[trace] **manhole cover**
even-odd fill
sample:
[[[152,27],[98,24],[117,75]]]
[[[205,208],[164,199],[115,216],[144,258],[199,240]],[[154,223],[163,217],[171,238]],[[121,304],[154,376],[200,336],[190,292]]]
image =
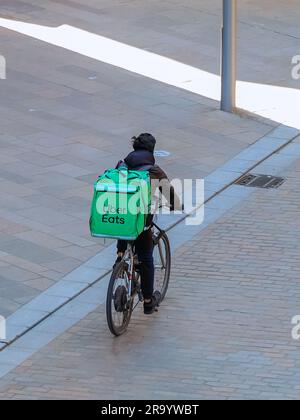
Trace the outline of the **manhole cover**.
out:
[[[241,185],[243,186],[256,188],[273,189],[279,188],[285,181],[285,179],[283,178],[270,175],[262,175],[246,174],[246,175],[239,179],[236,183],[237,185]]]
[[[157,150],[159,151],[155,151],[154,154],[155,157],[166,157],[170,156],[170,152],[162,150]]]

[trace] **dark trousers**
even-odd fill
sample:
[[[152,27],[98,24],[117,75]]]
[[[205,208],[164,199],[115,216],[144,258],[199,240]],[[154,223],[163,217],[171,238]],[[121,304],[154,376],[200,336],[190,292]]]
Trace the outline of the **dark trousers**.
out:
[[[139,261],[141,264],[141,283],[142,291],[144,299],[151,299],[153,294],[154,282],[154,275],[155,271],[154,267],[153,250],[152,229],[147,229],[149,230],[143,232],[138,238],[135,243],[135,248]],[[127,248],[127,241],[118,241],[117,247],[119,252],[125,252]]]

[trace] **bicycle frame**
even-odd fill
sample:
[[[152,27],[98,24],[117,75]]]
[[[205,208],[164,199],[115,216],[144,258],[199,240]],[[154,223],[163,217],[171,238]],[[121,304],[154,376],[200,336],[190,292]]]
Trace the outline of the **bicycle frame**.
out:
[[[123,261],[128,264],[128,272],[127,270],[129,283],[128,286],[128,295],[127,297],[129,302],[132,298],[132,287],[134,278],[135,264],[135,258],[136,256],[134,250],[134,241],[129,241],[127,245],[127,248],[123,257]],[[160,228],[156,223],[152,222],[151,230],[152,228],[152,231],[154,226],[158,231],[160,233],[155,237],[154,241],[154,245],[157,245],[159,250],[160,257],[164,268],[166,264],[166,262],[164,258],[163,253],[160,242],[161,237],[165,234],[165,231]],[[140,289],[139,287],[138,294],[140,294]]]
[[[134,242],[130,241],[127,245],[127,249],[123,257],[123,261],[128,264],[128,278],[129,282],[128,293],[128,299],[131,299],[132,288],[132,284],[134,269],[134,258],[135,256],[133,248],[134,246]]]

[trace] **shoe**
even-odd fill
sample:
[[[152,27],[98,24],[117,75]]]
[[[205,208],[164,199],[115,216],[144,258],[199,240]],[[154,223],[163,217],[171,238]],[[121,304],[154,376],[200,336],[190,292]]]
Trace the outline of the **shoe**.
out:
[[[157,312],[157,307],[159,306],[161,299],[161,293],[157,291],[155,291],[152,297],[150,302],[144,302],[144,314],[148,315],[153,314],[156,310]]]

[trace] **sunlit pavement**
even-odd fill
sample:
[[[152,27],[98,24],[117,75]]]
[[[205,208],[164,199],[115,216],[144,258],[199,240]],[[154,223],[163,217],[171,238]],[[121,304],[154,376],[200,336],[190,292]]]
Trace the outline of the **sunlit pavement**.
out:
[[[96,60],[134,73],[205,97],[209,99],[220,101],[221,97],[221,76],[178,62],[167,57],[143,50],[81,29],[70,25],[63,25],[56,27],[51,27],[7,19],[0,19],[0,26],[34,38],[47,43],[82,55]],[[300,90],[285,87],[242,81],[238,80],[237,84],[236,105],[240,109],[288,126],[300,129],[298,104],[300,103]],[[294,64],[299,63],[297,59]]]

